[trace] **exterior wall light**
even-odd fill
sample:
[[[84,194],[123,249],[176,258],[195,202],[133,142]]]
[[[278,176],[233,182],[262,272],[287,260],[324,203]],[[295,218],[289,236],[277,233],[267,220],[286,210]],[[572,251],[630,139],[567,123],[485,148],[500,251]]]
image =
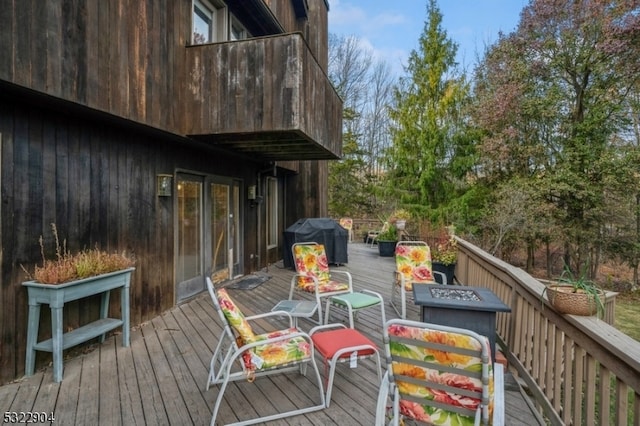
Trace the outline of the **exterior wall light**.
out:
[[[165,174],[157,174],[157,184],[156,188],[158,197],[168,197],[172,196],[172,185],[173,175]]]

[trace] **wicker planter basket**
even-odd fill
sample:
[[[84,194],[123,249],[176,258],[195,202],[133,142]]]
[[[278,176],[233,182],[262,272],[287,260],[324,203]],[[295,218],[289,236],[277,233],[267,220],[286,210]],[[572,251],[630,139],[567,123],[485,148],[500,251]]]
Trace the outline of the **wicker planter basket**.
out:
[[[594,295],[586,293],[580,290],[576,293],[571,285],[551,284],[546,289],[549,301],[559,313],[586,316],[590,316],[596,314],[598,310],[598,304]],[[601,290],[599,291],[601,300],[604,300],[605,296],[604,292]]]

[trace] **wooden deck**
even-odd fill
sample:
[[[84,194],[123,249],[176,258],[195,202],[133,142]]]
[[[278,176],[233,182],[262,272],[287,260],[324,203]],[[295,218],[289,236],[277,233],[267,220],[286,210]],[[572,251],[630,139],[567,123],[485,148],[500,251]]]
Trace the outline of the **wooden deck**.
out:
[[[38,371],[34,375],[0,387],[0,408],[4,412],[37,412],[54,413],[56,425],[209,425],[218,387],[205,390],[210,358],[222,326],[206,292],[195,298],[132,330],[130,347],[123,349],[119,335],[108,338],[105,343],[92,345],[82,353],[65,359],[63,382],[53,383],[51,366]],[[363,360],[355,370],[342,363],[337,369],[331,405],[327,409],[270,423],[286,425],[373,425],[378,385],[373,361]],[[306,377],[295,374],[280,375],[257,379],[254,383],[239,382],[229,385],[218,421],[222,424],[255,416],[255,409],[263,415],[309,402],[308,391],[315,385],[309,372]],[[355,290],[365,288],[379,292],[388,300],[394,262],[392,258],[379,257],[376,250],[360,243],[350,243],[349,248],[349,264],[337,268],[352,272]],[[287,298],[292,270],[283,268],[281,262],[263,271],[272,277],[254,290],[228,290],[231,295],[247,315],[268,311],[280,300]],[[534,425],[543,424],[531,409],[522,391],[511,375],[506,378],[506,425]],[[378,309],[361,310],[355,327],[381,345],[381,321]],[[418,308],[410,303],[409,319],[418,319]],[[387,319],[397,316],[387,303],[386,308]],[[312,324],[301,319],[300,328],[308,331]],[[343,315],[333,315],[332,321],[346,321]],[[325,373],[323,365],[319,360],[321,375]],[[247,403],[247,395],[253,403]]]

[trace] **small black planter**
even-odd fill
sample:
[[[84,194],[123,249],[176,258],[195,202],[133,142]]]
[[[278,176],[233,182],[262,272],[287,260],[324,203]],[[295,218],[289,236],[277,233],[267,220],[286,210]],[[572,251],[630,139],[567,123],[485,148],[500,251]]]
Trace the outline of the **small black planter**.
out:
[[[396,241],[392,241],[378,240],[378,245],[379,255],[382,257],[393,257],[395,253]]]
[[[455,269],[456,263],[450,264],[445,264],[438,262],[432,262],[433,270],[439,272],[444,273],[447,279],[447,284],[450,285],[454,284],[454,279]],[[438,275],[435,275],[436,281],[440,278]],[[442,284],[444,283],[439,283]]]

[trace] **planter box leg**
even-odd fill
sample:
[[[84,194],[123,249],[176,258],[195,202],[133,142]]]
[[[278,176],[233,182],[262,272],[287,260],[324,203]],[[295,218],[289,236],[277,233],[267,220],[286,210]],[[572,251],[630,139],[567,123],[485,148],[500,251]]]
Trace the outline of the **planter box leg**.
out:
[[[128,347],[130,343],[130,311],[129,307],[130,299],[129,291],[130,285],[130,281],[128,278],[125,286],[121,290],[121,316],[123,323],[122,329],[123,347]]]
[[[52,337],[53,371],[53,381],[58,383],[62,381],[63,373],[63,306],[51,306]]]
[[[25,374],[26,376],[30,376],[34,374],[35,367],[36,353],[34,347],[36,344],[39,330],[40,314],[40,303],[29,303],[28,326],[26,351]]]

